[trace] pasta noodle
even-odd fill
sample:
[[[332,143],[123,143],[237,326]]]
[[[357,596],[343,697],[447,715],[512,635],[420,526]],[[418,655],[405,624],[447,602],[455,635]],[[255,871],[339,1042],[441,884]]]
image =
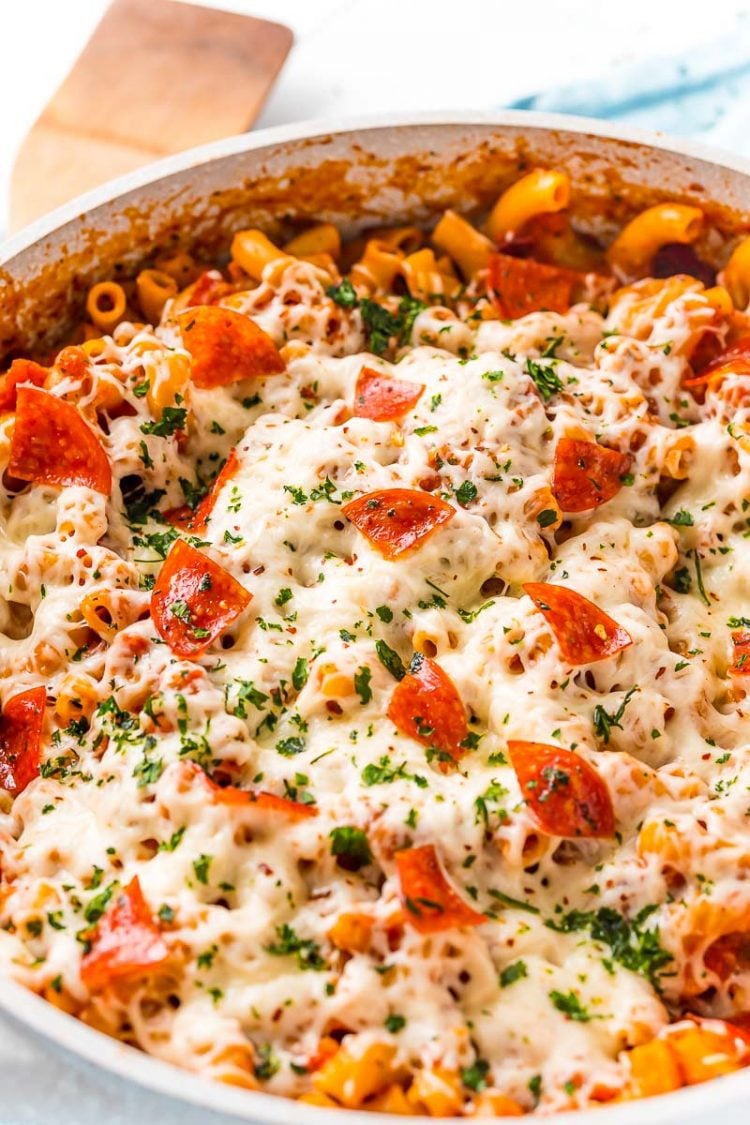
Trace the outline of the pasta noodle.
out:
[[[492,239],[499,242],[507,234],[519,231],[535,216],[564,210],[570,202],[570,185],[568,177],[564,173],[543,169],[535,169],[509,187],[500,197],[491,211],[487,223],[487,232]]]

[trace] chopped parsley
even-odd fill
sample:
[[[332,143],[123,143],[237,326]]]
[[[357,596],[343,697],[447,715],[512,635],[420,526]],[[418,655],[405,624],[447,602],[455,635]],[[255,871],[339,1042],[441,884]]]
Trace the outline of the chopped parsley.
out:
[[[292,927],[286,923],[276,927],[277,941],[266,947],[268,953],[279,956],[295,956],[300,970],[309,970],[320,971],[326,969],[326,962],[320,953],[318,945],[311,939],[301,939]]]
[[[564,1014],[568,1018],[574,1021],[581,1022],[589,1022],[596,1017],[590,1014],[573,991],[565,993],[556,990],[552,990],[549,994],[551,1000],[556,1009]]]
[[[558,517],[557,511],[553,509],[543,509],[536,517],[541,528],[546,528],[555,523]]]
[[[297,755],[305,750],[306,744],[305,739],[299,736],[290,736],[277,742],[275,748],[277,752],[283,756],[290,757]]]
[[[679,509],[667,522],[676,527],[690,527],[694,526],[694,520],[692,514],[688,511],[684,509]]]
[[[477,498],[478,491],[476,485],[469,480],[464,480],[455,492],[455,496],[461,506],[465,507]]]
[[[185,429],[187,417],[187,408],[167,406],[163,408],[161,418],[157,421],[148,421],[143,423],[140,428],[142,434],[163,437],[173,436],[177,431]]]
[[[632,696],[637,689],[637,684],[627,692],[616,712],[612,713],[608,712],[601,705],[597,704],[593,713],[593,723],[595,732],[598,738],[606,744],[610,739],[612,728],[622,729],[621,721]]]
[[[462,1083],[465,1087],[475,1092],[480,1092],[486,1088],[487,1084],[487,1079],[490,1068],[488,1061],[480,1057],[476,1059],[474,1063],[467,1067],[461,1069],[460,1075]]]
[[[563,383],[556,371],[553,362],[543,363],[527,358],[524,367],[524,371],[533,381],[541,397],[546,404],[554,395],[563,389]]]
[[[262,1081],[266,1081],[270,1079],[280,1070],[281,1064],[271,1043],[265,1043],[256,1047],[255,1056],[254,1073],[255,1077]]]
[[[362,771],[362,779],[365,785],[369,786],[392,783],[397,780],[411,780],[421,788],[425,788],[429,785],[425,777],[415,774],[411,774],[407,771],[405,763],[393,768],[390,758],[384,754],[377,763],[370,763]]]
[[[202,884],[207,885],[208,881],[209,870],[213,857],[202,853],[197,859],[193,861],[193,868],[197,881]]]
[[[526,978],[528,974],[526,965],[523,960],[519,960],[505,967],[501,972],[499,976],[499,983],[502,988],[506,988],[521,979]]]
[[[376,653],[381,663],[392,676],[397,680],[402,680],[406,674],[406,669],[402,660],[398,653],[393,650],[384,640],[380,639],[375,642]]]
[[[373,695],[370,683],[372,675],[371,670],[368,666],[360,666],[354,676],[354,686],[362,705],[366,704],[371,700]]]
[[[357,294],[352,283],[349,279],[345,278],[338,284],[328,287],[326,290],[327,295],[337,304],[344,309],[353,309],[358,307],[359,301]]]
[[[292,684],[294,688],[298,692],[302,690],[307,682],[309,675],[308,662],[305,658],[299,657],[296,661],[292,673]]]
[[[338,865],[348,871],[356,871],[372,862],[372,854],[367,835],[362,829],[350,826],[340,826],[334,828],[329,834],[331,841],[331,854],[337,858]]]
[[[645,907],[629,920],[610,907],[602,907],[594,912],[574,910],[546,923],[553,930],[566,933],[588,930],[593,940],[609,946],[613,958],[624,967],[645,977],[657,988],[661,973],[673,960],[672,955],[661,946],[658,928],[646,928],[645,922],[657,908],[654,904]]]

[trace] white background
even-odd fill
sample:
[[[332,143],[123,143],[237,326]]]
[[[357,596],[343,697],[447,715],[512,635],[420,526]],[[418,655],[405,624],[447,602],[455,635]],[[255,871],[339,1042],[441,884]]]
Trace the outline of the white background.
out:
[[[296,45],[257,126],[279,124],[307,118],[334,117],[369,112],[443,108],[489,110],[536,91],[611,74],[619,68],[648,56],[675,55],[733,28],[737,12],[750,10],[750,4],[735,0],[571,0],[221,0],[203,0],[207,5],[230,8],[287,23],[295,31]],[[8,177],[17,148],[36,117],[68,71],[106,5],[106,0],[0,0],[0,229],[5,224]],[[137,68],[137,58],[123,58],[122,65]]]

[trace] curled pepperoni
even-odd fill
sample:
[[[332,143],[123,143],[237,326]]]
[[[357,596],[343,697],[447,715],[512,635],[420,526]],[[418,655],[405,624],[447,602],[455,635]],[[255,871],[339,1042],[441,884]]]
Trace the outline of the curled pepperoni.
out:
[[[8,471],[13,477],[36,483],[60,486],[86,486],[107,496],[112,490],[112,474],[109,460],[101,443],[75,406],[34,386],[24,385],[17,389],[17,408],[11,444]]]
[[[524,584],[523,588],[543,615],[555,636],[563,660],[572,665],[589,664],[609,657],[632,644],[632,639],[626,630],[593,603],[573,590],[552,584],[535,582]]]
[[[388,716],[400,732],[428,746],[434,747],[454,760],[458,760],[464,753],[462,745],[468,734],[466,711],[454,683],[440,665],[420,653],[413,658],[409,673],[402,678],[393,691],[387,712]]]
[[[744,631],[736,631],[732,633],[733,659],[730,671],[732,675],[746,675],[750,674],[750,632]]]
[[[733,374],[744,375],[750,375],[750,336],[744,336],[725,349],[708,364],[696,375],[684,381],[684,385],[689,388],[696,388],[719,385],[727,375]]]
[[[400,418],[415,406],[424,391],[424,385],[410,382],[392,377],[364,366],[358,376],[355,388],[353,412],[355,416],[367,418],[376,421],[392,421]]]
[[[551,835],[569,838],[582,837],[597,837],[608,838],[613,836],[615,823],[613,807],[607,786],[595,769],[575,753],[566,749],[532,742],[508,741],[508,752],[524,798],[541,828]]]
[[[205,787],[214,803],[237,808],[252,806],[258,809],[281,814],[291,820],[307,819],[318,815],[317,807],[299,802],[263,791],[244,790],[233,786],[218,786],[196,763],[186,762],[182,764],[186,774]]]
[[[560,507],[564,511],[573,513],[595,508],[612,499],[622,487],[622,476],[627,473],[631,463],[630,456],[604,447],[594,442],[563,438],[558,441],[555,453],[552,490]]]
[[[150,609],[152,619],[159,634],[179,657],[189,657],[201,654],[240,615],[250,602],[252,596],[226,570],[180,538],[174,543],[163,564],[152,593]]]
[[[163,963],[168,956],[169,951],[159,928],[155,923],[142,893],[137,875],[117,896],[97,924],[90,939],[91,948],[83,957],[81,963],[81,980],[90,991],[100,991],[113,981],[140,976]]]
[[[402,850],[394,854],[399,879],[401,900],[404,908],[406,920],[420,933],[432,933],[464,926],[475,926],[486,922],[485,916],[475,910],[463,900],[452,886],[444,872],[434,845],[429,844],[418,847]]]
[[[30,782],[39,775],[40,749],[46,701],[46,689],[40,686],[15,695],[8,700],[0,717],[0,786],[15,796],[23,791]]]
[[[710,944],[703,957],[704,963],[709,970],[714,973],[723,981],[736,974],[747,972],[750,968],[750,933],[736,931],[724,934]]]
[[[204,532],[220,492],[229,479],[233,477],[237,471],[239,465],[236,449],[232,448],[224,465],[214,480],[209,491],[194,510],[186,505],[168,511],[163,514],[170,522],[183,529],[200,534]]]
[[[455,515],[456,509],[440,498],[418,490],[393,488],[376,491],[357,498],[342,506],[342,512],[386,559],[395,559],[416,550],[442,525],[450,521]]]
[[[38,387],[43,386],[49,372],[47,368],[29,359],[15,359],[7,372],[0,376],[0,411],[4,412],[14,410],[16,405],[18,384],[31,383]]]
[[[178,317],[183,343],[192,358],[191,377],[194,384],[201,388],[213,388],[246,379],[284,372],[285,364],[271,337],[250,318],[232,310],[216,306],[204,305],[184,311]]]
[[[225,280],[218,270],[208,270],[201,274],[191,287],[189,293],[188,303],[190,307],[213,304],[231,292],[232,288]]]
[[[503,319],[516,319],[542,309],[562,313],[567,312],[572,303],[573,288],[578,278],[574,271],[541,263],[529,258],[521,258],[499,253],[491,255],[489,267],[488,288],[490,298]]]

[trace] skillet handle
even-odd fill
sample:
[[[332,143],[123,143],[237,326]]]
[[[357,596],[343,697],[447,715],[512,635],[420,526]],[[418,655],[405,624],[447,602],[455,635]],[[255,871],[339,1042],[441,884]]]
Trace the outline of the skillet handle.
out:
[[[161,157],[247,130],[257,117],[292,44],[292,33],[286,26],[252,17],[169,0],[113,0],[72,70],[29,132],[18,154],[11,178],[10,226],[14,230],[91,187]]]

